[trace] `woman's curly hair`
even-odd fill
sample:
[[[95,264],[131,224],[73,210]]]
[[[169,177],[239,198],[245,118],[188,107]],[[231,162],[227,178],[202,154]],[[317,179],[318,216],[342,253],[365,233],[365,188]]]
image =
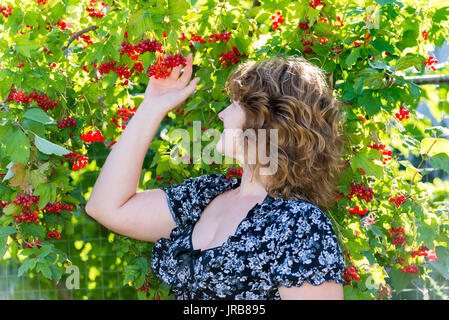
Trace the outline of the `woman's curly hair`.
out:
[[[225,89],[231,99],[238,102],[245,111],[246,121],[242,130],[253,129],[258,137],[258,129],[278,129],[277,161],[279,167],[274,175],[264,177],[268,194],[273,197],[280,196],[286,200],[290,200],[290,194],[316,205],[325,211],[332,207],[338,194],[338,190],[335,185],[344,166],[343,161],[344,144],[341,134],[342,127],[339,110],[340,104],[329,87],[323,70],[309,62],[303,57],[290,56],[286,57],[278,55],[261,61],[248,60],[231,71],[226,82]],[[259,168],[269,166],[261,164],[257,157],[256,164],[249,164],[254,177],[259,178]],[[270,150],[269,134],[267,134],[267,145],[265,150]],[[246,138],[244,144],[245,151],[249,150]]]

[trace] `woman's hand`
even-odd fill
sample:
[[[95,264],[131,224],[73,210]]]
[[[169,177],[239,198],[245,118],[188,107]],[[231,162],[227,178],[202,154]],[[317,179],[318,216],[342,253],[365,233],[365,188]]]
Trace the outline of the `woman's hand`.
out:
[[[146,90],[142,104],[145,108],[156,108],[161,111],[167,113],[181,104],[194,92],[199,81],[199,76],[188,83],[192,74],[192,54],[190,53],[186,58],[186,65],[184,68],[183,73],[179,79],[178,78],[181,72],[182,64],[172,69],[170,76],[164,79],[157,79],[153,76],[151,76]]]

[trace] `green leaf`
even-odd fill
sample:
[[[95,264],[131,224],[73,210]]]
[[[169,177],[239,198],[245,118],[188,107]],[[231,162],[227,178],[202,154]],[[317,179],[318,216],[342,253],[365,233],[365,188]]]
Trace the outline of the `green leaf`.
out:
[[[57,282],[61,279],[62,275],[62,270],[56,265],[50,265],[49,267],[51,271],[51,273],[55,281]]]
[[[36,237],[40,239],[44,239],[46,235],[45,228],[45,227],[39,224],[32,222],[28,223],[24,223],[20,225],[20,229],[21,229],[23,233],[25,233],[30,236]]]
[[[358,152],[351,160],[350,164],[354,172],[360,168],[362,168],[368,176],[374,176],[378,178],[378,179],[382,179],[384,174],[383,167],[374,163],[371,159],[379,159],[380,155],[380,152],[374,149],[370,148],[366,148]]]
[[[445,247],[441,246],[437,246],[435,249],[435,252],[437,256],[439,261],[441,261],[444,265],[449,266],[449,249]]]
[[[32,259],[29,258],[25,259],[20,267],[19,266],[18,273],[18,277],[22,276],[25,272],[30,271],[36,266],[37,260],[38,259],[34,258]]]
[[[60,2],[57,2],[52,8],[51,6],[51,11],[50,9],[52,19],[56,21],[58,21],[65,12],[66,8],[64,4]]]
[[[16,37],[15,46],[16,51],[25,56],[29,58],[31,58],[35,54],[31,54],[37,51],[37,49],[41,47],[40,43],[38,41],[32,40],[29,39],[29,35],[26,33]]]
[[[5,215],[15,215],[19,214],[22,210],[22,207],[19,205],[15,205],[14,203],[10,203],[10,204],[6,206],[3,210],[4,210]]]
[[[404,289],[410,284],[412,280],[416,278],[417,276],[416,274],[406,273],[399,270],[401,269],[392,268],[394,269],[391,269],[389,273],[388,273],[392,281],[393,288],[398,291],[400,291]]]
[[[8,137],[7,137],[5,153],[6,152],[12,162],[19,162],[23,164],[26,164],[30,155],[30,144],[28,138],[22,130],[17,130]]]
[[[53,154],[60,156],[70,153],[70,151],[62,147],[36,135],[35,136],[35,144],[39,151],[48,155]]]
[[[445,136],[449,136],[449,128],[444,127],[440,126],[431,126],[433,127],[428,127],[423,130],[425,131],[423,132],[428,133],[431,135],[435,134],[436,137]]]
[[[9,226],[5,226],[0,228],[0,237],[7,236],[9,235],[17,232],[17,229],[15,227]]]
[[[432,268],[432,269],[436,271],[441,275],[447,280],[449,280],[449,271],[447,265],[442,263],[439,261],[429,261],[428,263]]]
[[[41,184],[35,189],[34,194],[35,196],[39,196],[40,198],[38,204],[39,209],[43,209],[47,203],[56,201],[56,187],[54,184],[50,183],[43,183],[45,184]]]
[[[39,26],[38,25],[37,20],[38,17],[36,12],[34,11],[29,11],[25,13],[24,20],[25,24],[35,27]]]
[[[24,113],[23,117],[26,118],[39,122],[43,124],[51,124],[55,123],[54,119],[47,114],[49,113],[47,113],[40,108],[32,108],[28,110]]]
[[[41,272],[47,279],[51,280],[52,278],[52,273],[48,265],[43,263],[39,263],[37,266],[36,270],[37,272]]]
[[[419,34],[419,33],[417,29],[413,30],[406,30],[402,36],[402,38],[396,45],[398,50],[402,51],[406,48],[410,47],[414,47],[418,45],[417,38],[418,40]]]
[[[433,242],[435,238],[435,231],[431,226],[424,224],[418,226],[418,234],[417,241],[419,242],[423,241],[428,248],[433,248]]]
[[[449,140],[445,139],[433,138],[424,138],[421,142],[420,153],[423,154],[427,154],[432,157],[433,156],[439,153],[445,153],[449,155]]]
[[[356,48],[352,50],[350,54],[346,57],[345,62],[348,67],[349,67],[354,64],[359,57],[360,57],[360,48]]]
[[[414,56],[405,56],[400,58],[394,68],[396,71],[400,70],[404,70],[409,68],[413,66],[418,70],[420,63],[421,65],[423,61],[420,57]]]
[[[430,164],[433,166],[431,167],[443,169],[445,171],[449,174],[449,156],[445,153],[439,153],[431,157],[430,158]]]

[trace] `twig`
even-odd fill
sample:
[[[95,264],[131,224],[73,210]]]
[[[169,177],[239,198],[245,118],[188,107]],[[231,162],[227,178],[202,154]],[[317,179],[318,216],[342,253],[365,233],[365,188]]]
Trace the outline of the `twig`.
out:
[[[80,30],[80,31],[77,32],[69,38],[67,46],[63,46],[59,49],[63,50],[67,49],[73,41],[81,35],[90,31],[95,30],[99,27],[95,25],[93,25]]]

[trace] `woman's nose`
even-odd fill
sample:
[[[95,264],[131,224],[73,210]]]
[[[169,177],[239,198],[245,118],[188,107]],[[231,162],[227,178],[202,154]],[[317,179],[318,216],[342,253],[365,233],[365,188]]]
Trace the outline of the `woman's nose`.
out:
[[[221,121],[224,121],[223,118],[222,114],[220,112],[218,116]]]

